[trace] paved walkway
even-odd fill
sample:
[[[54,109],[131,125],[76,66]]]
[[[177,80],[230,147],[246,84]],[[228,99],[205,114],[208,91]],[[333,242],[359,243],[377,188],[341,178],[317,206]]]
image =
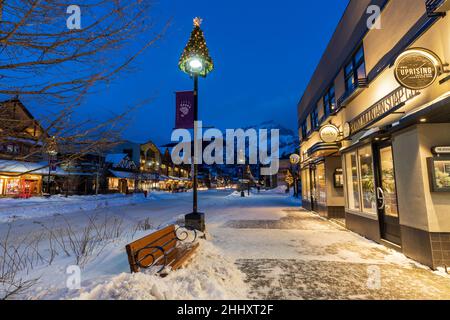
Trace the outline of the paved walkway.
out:
[[[321,218],[309,212],[291,208],[279,208],[287,215],[283,218],[267,219],[267,213],[262,220],[255,219],[254,209],[250,214],[251,218],[246,220],[245,208],[241,213],[242,219],[232,219],[214,229],[214,242],[236,258],[238,266],[247,276],[246,281],[251,286],[250,298],[261,299],[450,299],[450,277],[436,273],[408,259],[399,253],[376,244],[348,231],[336,224]]]

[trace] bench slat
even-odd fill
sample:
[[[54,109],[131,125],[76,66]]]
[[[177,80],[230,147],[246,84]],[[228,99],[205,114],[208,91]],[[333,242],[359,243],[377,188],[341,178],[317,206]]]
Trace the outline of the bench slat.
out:
[[[168,260],[168,264],[172,269],[173,270],[177,270],[181,268],[187,261],[196,251],[199,246],[199,244],[198,243],[193,245],[186,248],[176,248],[173,250],[174,252],[173,256],[169,255]]]

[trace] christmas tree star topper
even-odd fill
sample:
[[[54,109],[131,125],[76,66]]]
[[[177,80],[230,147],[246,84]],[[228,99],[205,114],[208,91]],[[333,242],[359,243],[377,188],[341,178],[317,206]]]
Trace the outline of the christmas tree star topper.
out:
[[[194,26],[196,27],[200,27],[200,26],[203,21],[204,20],[199,17],[195,17],[193,21],[194,21]]]

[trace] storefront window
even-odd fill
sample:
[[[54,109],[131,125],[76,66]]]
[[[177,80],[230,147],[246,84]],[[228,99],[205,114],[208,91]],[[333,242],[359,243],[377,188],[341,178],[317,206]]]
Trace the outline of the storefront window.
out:
[[[431,188],[432,192],[450,192],[450,159],[446,158],[437,157],[435,158],[428,158],[429,173],[431,181]]]
[[[438,188],[443,189],[448,188],[446,189],[450,188],[450,160],[442,160],[440,161],[436,161],[434,162],[435,166],[434,165],[435,173],[435,182]]]
[[[109,178],[108,181],[108,189],[111,190],[118,190],[119,188],[119,179],[115,178]]]
[[[346,171],[345,171],[347,186],[347,194],[348,208],[352,210],[361,211],[368,213],[376,213],[377,211],[376,195],[375,190],[375,181],[372,149],[370,145],[369,146],[363,147],[354,152],[347,153],[345,156],[345,163]]]
[[[309,173],[309,169],[306,169],[302,171],[302,190],[303,200],[307,201],[311,201],[310,196],[310,186]]]
[[[5,191],[6,195],[18,195],[20,191],[20,180],[18,179],[8,179],[6,183],[6,189]]]
[[[398,211],[397,198],[395,177],[393,155],[391,146],[380,149],[380,162],[382,189],[384,194],[385,208],[385,214],[390,216],[397,217],[399,213]]]
[[[22,192],[29,195],[37,194],[38,192],[38,181],[32,180],[23,180],[21,183],[21,192]]]
[[[377,212],[376,206],[375,183],[374,175],[373,158],[372,150],[371,146],[367,146],[358,150],[360,167],[361,179],[362,200],[363,206],[363,211],[373,213]]]
[[[347,190],[348,204],[348,208],[354,210],[360,210],[359,184],[359,180],[357,160],[356,152],[352,152],[345,155],[346,172],[347,182]]]
[[[326,206],[326,184],[325,169],[325,165],[326,164],[322,163],[317,165],[316,169],[317,187],[317,194],[318,192],[317,199],[318,203],[322,204],[322,205]]]
[[[29,196],[38,194],[40,191],[40,182],[38,179],[28,178],[19,179],[15,178],[7,178],[5,179],[0,179],[0,195],[13,196],[27,195]]]

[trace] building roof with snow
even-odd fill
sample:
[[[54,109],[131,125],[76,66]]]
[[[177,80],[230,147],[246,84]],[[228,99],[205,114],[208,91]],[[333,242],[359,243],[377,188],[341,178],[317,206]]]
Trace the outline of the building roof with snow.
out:
[[[8,160],[0,160],[0,172],[23,174],[48,175],[49,171],[48,164],[47,162],[34,163],[36,162],[28,162]],[[51,172],[51,175],[55,175],[62,176],[68,175],[68,173],[59,167],[57,167],[56,170]]]

